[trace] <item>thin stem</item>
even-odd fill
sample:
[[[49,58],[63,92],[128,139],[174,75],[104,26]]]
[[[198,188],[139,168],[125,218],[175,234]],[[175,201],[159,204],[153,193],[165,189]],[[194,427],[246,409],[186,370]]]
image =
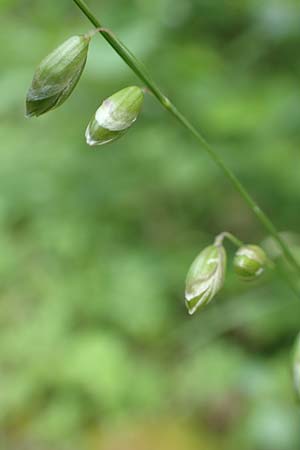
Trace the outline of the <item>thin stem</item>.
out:
[[[171,102],[163,93],[149,74],[144,66],[131,52],[127,47],[108,30],[102,27],[101,24],[86,4],[84,0],[73,0],[84,14],[96,28],[100,29],[99,32],[141,80],[147,86],[164,108],[170,112],[200,143],[215,163],[226,176],[236,190],[242,197],[249,206],[254,214],[267,231],[275,240],[289,263],[297,270],[300,276],[300,264],[295,257],[285,242],[279,234],[269,217],[264,213],[236,176],[201,134],[189,121]]]
[[[215,245],[222,245],[224,239],[226,238],[232,242],[238,248],[243,246],[244,244],[242,241],[237,238],[232,234],[228,232],[221,232],[215,239]]]
[[[280,277],[287,283],[296,296],[300,297],[300,294],[297,283],[294,280],[288,273],[280,263],[276,264],[266,255],[266,264],[269,269],[275,270]],[[245,245],[241,240],[235,237],[232,233],[228,232],[223,232],[216,236],[215,241],[214,240],[215,245],[222,245],[224,239],[227,238],[234,245],[239,248]]]
[[[283,265],[279,261],[276,265],[267,255],[266,257],[266,264],[269,269],[275,270],[280,277],[286,282],[297,297],[300,297],[299,289],[297,284],[291,275],[285,270]],[[216,236],[215,241],[215,245],[222,245],[224,239],[227,238],[234,245],[239,248],[245,245],[244,243],[230,232],[223,232]]]

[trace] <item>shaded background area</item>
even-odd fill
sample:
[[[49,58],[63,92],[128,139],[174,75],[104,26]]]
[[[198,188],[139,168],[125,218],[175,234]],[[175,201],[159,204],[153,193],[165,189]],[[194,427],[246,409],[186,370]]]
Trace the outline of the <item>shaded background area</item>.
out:
[[[291,346],[300,326],[300,304],[281,281],[267,276],[256,285],[243,284],[233,276],[230,264],[224,289],[207,309],[190,319],[183,304],[185,274],[196,254],[224,229],[235,233],[246,242],[259,242],[266,237],[255,218],[193,139],[149,96],[136,126],[121,140],[96,150],[87,147],[83,136],[88,121],[103,99],[127,85],[137,83],[137,79],[101,38],[95,37],[91,45],[87,67],[78,87],[65,106],[36,120],[24,120],[24,98],[37,63],[66,38],[92,28],[72,1],[0,0],[1,47],[0,106],[0,444],[5,450],[216,450],[296,450],[300,448],[299,410],[294,397],[290,369]],[[299,231],[300,58],[299,0],[140,0],[104,1],[88,0],[98,16],[144,61],[166,92],[215,145],[281,230]]]

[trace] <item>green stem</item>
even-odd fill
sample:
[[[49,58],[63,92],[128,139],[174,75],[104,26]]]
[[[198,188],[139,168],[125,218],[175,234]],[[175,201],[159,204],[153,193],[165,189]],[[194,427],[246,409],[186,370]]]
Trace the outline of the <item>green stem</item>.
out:
[[[270,269],[275,270],[280,277],[288,284],[290,288],[297,297],[300,297],[299,289],[297,284],[287,271],[284,268],[280,263],[276,264],[267,256],[266,266]],[[222,245],[224,239],[227,238],[234,245],[239,248],[245,245],[241,240],[235,237],[232,233],[228,232],[223,232],[216,236],[215,241],[214,240],[215,245]]]
[[[144,66],[131,52],[127,47],[108,30],[105,29],[91,11],[84,0],[73,0],[84,14],[96,28],[100,28],[99,32],[141,80],[150,90],[166,110],[167,110],[197,139],[212,159],[225,175],[239,194],[240,194],[251,209],[254,214],[264,227],[277,243],[289,263],[297,270],[300,276],[300,264],[295,257],[287,245],[278,233],[275,227],[270,219],[261,209],[236,176],[201,134],[189,121],[171,102],[163,93],[149,74]]]
[[[244,244],[242,241],[237,238],[232,234],[228,232],[221,232],[215,239],[215,245],[222,245],[224,239],[226,238],[232,242],[238,248],[243,246]]]
[[[297,297],[300,297],[299,289],[297,284],[291,275],[285,270],[283,265],[279,262],[276,264],[267,256],[266,266],[270,269],[275,270],[280,277],[288,284],[290,288]],[[222,245],[224,239],[227,238],[234,245],[239,248],[245,245],[244,243],[230,232],[221,232],[215,239],[215,245]]]

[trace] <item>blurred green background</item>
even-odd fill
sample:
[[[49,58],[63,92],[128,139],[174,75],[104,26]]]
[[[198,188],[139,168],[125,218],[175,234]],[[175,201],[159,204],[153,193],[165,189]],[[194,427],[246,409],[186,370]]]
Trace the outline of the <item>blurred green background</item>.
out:
[[[237,281],[230,265],[225,286],[215,301],[192,318],[188,316],[183,301],[185,275],[196,254],[223,230],[231,231],[247,242],[260,242],[266,236],[255,218],[194,140],[149,96],[136,126],[118,142],[94,150],[86,146],[83,133],[90,118],[103,99],[127,85],[139,83],[133,74],[101,38],[95,37],[91,45],[87,66],[78,87],[65,106],[38,119],[24,119],[24,100],[35,68],[42,58],[69,36],[92,28],[72,1],[0,0],[1,45],[0,112],[0,449],[6,450],[298,450],[300,446],[299,410],[294,396],[290,366],[291,348],[300,323],[300,305],[280,279],[268,276],[254,286]],[[300,9],[298,0],[91,0],[87,1],[106,27],[110,27],[146,64],[163,89],[211,141],[272,218],[280,230],[299,231],[300,58]]]

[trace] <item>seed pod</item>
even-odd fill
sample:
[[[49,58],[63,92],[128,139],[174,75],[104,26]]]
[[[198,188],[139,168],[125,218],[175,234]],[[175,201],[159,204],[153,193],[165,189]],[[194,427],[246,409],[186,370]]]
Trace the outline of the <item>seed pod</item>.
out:
[[[189,270],[186,281],[185,301],[189,314],[193,314],[197,309],[209,303],[215,295],[223,286],[226,268],[226,253],[224,247],[220,245],[212,245],[207,247],[196,257]]]
[[[142,106],[144,95],[142,89],[138,87],[134,86],[122,89],[105,100],[103,102],[96,112],[94,116],[91,120],[86,130],[86,140],[88,145],[93,146],[108,143],[121,137],[132,125],[136,120]]]
[[[299,401],[300,399],[300,334],[299,334],[296,340],[293,357],[293,377],[295,390],[297,394]]]
[[[26,103],[26,117],[39,116],[61,105],[71,94],[79,80],[85,66],[86,62],[89,44],[91,37],[88,35],[77,35],[70,38],[58,47],[43,60],[38,67],[35,72],[32,83],[27,94]]]
[[[240,248],[239,248],[235,255],[234,260],[234,269],[236,273],[242,280],[247,281],[251,281],[259,277],[264,271],[267,262],[267,258],[265,252],[259,246],[253,245],[246,245]]]

